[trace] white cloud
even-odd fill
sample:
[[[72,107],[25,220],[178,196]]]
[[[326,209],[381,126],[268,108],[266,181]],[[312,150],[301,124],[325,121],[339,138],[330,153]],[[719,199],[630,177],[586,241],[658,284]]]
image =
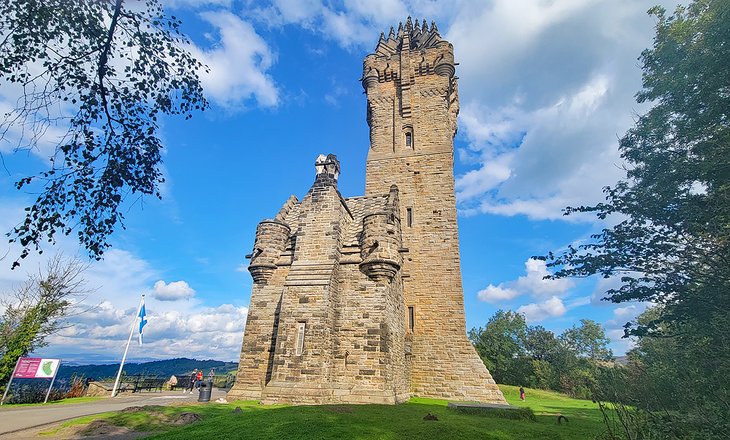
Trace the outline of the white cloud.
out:
[[[514,289],[502,287],[502,285],[496,286],[491,284],[486,288],[482,290],[477,293],[478,298],[482,301],[493,303],[510,300],[520,295],[520,292]]]
[[[554,296],[541,303],[533,303],[521,306],[517,310],[518,313],[524,314],[526,321],[531,322],[538,322],[548,318],[560,317],[565,314],[568,310],[560,298]]]
[[[651,4],[626,0],[610,2],[602,0],[558,0],[550,2],[495,0],[490,2],[462,1],[445,35],[454,45],[459,66],[461,107],[459,139],[468,144],[459,154],[474,169],[457,178],[460,212],[468,214],[485,213],[508,216],[523,215],[535,220],[556,219],[575,221],[595,220],[594,216],[562,216],[563,207],[590,204],[603,200],[602,188],[622,177],[616,139],[632,125],[634,112],[644,107],[636,104],[633,95],[640,87],[641,73],[635,61],[642,49],[650,45],[653,32],[652,20],[645,12]],[[676,2],[663,1],[671,7]]]
[[[623,329],[623,326],[628,322],[632,322],[650,306],[650,303],[642,302],[644,303],[630,303],[624,306],[614,308],[613,313],[613,317],[606,322],[607,328],[616,329]]]
[[[433,20],[453,14],[453,9],[441,2],[418,0],[405,1],[393,0],[347,0],[341,3],[322,2],[321,0],[274,0],[269,4],[247,12],[253,18],[271,27],[277,27],[289,24],[295,24],[318,34],[323,38],[334,41],[344,48],[373,49],[377,41],[377,35],[393,26],[397,27],[399,21],[404,21],[409,14],[415,19],[419,17]]]
[[[567,292],[575,283],[569,279],[557,279],[553,280],[544,278],[551,274],[547,269],[545,261],[530,258],[525,263],[526,275],[520,277],[516,282],[516,287],[520,290],[530,292],[537,296],[560,294]]]
[[[480,169],[470,171],[461,177],[456,183],[457,198],[460,202],[464,200],[469,200],[479,196],[492,190],[511,177],[512,173],[510,162],[515,155],[508,153],[496,157],[489,161],[482,164]]]
[[[196,294],[195,290],[191,288],[187,282],[183,281],[177,281],[166,284],[163,280],[159,280],[154,285],[154,289],[152,295],[155,299],[162,301],[172,301],[187,300],[191,298]]]
[[[598,136],[596,131],[606,131],[597,125],[597,118],[610,117],[601,109],[611,81],[605,76],[597,75],[570,95],[556,97],[549,105],[528,112],[516,110],[511,106],[493,111],[473,103],[465,106],[465,135],[470,143],[469,149],[480,158],[480,168],[457,178],[460,207],[467,213],[479,212],[503,215],[526,215],[533,219],[566,219],[562,213],[562,208],[600,201],[603,197],[602,187],[621,178],[621,169],[612,165],[619,162],[615,134]],[[570,216],[567,220],[575,221],[592,218],[587,216]]]
[[[565,294],[574,286],[574,282],[569,279],[545,279],[550,273],[547,269],[545,261],[530,258],[525,263],[525,270],[526,274],[513,281],[500,283],[497,287],[491,284],[486,288],[478,292],[478,298],[483,301],[494,303],[513,299],[524,294],[530,294],[535,297],[542,297]]]
[[[199,308],[188,311],[179,311],[169,310],[161,303],[147,303],[146,307],[148,323],[145,327],[144,345],[130,347],[130,358],[149,358],[162,359],[176,357],[214,358],[221,360],[237,360],[248,310],[249,309],[228,304],[207,308]],[[113,360],[121,353],[128,337],[130,325],[137,308],[124,310],[115,307],[109,302],[104,301],[97,309],[74,318],[72,327],[49,338],[50,346],[40,352],[45,355],[61,355],[67,360],[82,361],[86,359]]]
[[[570,299],[567,305],[568,309],[570,309],[587,305],[591,304],[591,296],[580,296],[582,297],[578,297]]]
[[[225,360],[234,360],[238,358],[248,308],[230,304],[207,307],[192,295],[196,292],[184,281],[166,283],[161,280],[162,274],[146,260],[125,249],[113,248],[106,251],[102,261],[92,261],[83,275],[90,293],[79,305],[78,312],[69,317],[70,326],[48,338],[49,346],[38,352],[43,355],[60,357],[66,360],[85,362],[117,361],[124,348],[142,293],[147,293],[146,306],[148,324],[145,328],[145,344],[142,348],[130,347],[130,358],[166,358],[187,356]],[[8,245],[0,246],[0,276],[0,298],[10,294],[12,288],[25,281],[30,273],[36,273],[44,268],[47,259],[58,251],[69,257],[80,254],[78,243],[70,237],[61,236],[56,247],[46,246],[42,255],[31,253],[18,269],[10,270],[11,261],[18,252],[17,246]],[[7,231],[23,214],[22,205],[16,200],[0,199],[0,230]],[[188,301],[166,301],[172,297],[184,297],[188,295]],[[150,292],[153,283],[156,287]]]
[[[201,12],[201,17],[216,28],[217,34],[214,39],[215,43],[212,48],[207,49],[194,45],[190,47],[192,54],[200,61],[209,67],[210,73],[200,72],[201,78],[206,96],[225,107],[234,108],[243,107],[247,101],[254,99],[261,107],[276,107],[279,102],[279,91],[272,77],[266,73],[275,61],[276,56],[262,37],[258,35],[251,25],[229,11]]]

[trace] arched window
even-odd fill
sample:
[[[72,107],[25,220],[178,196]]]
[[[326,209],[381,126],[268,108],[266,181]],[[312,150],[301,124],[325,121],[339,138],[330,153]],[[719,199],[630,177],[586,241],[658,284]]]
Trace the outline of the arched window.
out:
[[[413,149],[414,147],[414,140],[413,131],[412,127],[408,126],[407,126],[405,127],[404,128],[404,136],[405,148],[409,149]]]

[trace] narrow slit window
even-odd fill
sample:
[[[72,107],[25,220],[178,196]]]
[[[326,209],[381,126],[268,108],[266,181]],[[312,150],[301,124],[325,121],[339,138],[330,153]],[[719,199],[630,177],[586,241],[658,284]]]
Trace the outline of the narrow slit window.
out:
[[[412,227],[413,220],[412,209],[413,208],[407,208],[407,225],[408,227]]]
[[[413,133],[407,132],[405,133],[405,137],[406,147],[408,148],[412,148],[413,143],[412,134]]]
[[[408,328],[410,332],[414,332],[414,307],[409,305],[408,310]]]
[[[305,329],[305,323],[300,321],[297,325],[297,341],[296,346],[295,355],[300,356],[303,352],[304,341]]]

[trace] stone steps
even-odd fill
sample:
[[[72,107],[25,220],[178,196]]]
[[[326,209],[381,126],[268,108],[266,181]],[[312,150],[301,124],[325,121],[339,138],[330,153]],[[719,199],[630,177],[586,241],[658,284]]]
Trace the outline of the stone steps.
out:
[[[296,262],[290,268],[289,273],[285,282],[285,286],[329,286],[335,264],[319,263],[310,263]]]

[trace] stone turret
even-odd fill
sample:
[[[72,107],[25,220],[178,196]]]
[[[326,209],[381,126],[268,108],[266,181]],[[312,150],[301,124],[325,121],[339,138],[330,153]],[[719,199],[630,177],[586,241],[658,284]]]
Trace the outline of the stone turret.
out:
[[[290,236],[290,227],[286,224],[280,221],[272,220],[263,220],[257,227],[254,248],[248,269],[255,283],[265,283],[271,276],[277,267],[276,262],[285,248],[287,242]]]
[[[402,265],[401,248],[401,228],[398,201],[398,189],[394,184],[390,190],[388,200],[384,211],[366,215],[363,219],[363,230],[361,236],[361,259],[360,270],[375,281],[390,283]]]

